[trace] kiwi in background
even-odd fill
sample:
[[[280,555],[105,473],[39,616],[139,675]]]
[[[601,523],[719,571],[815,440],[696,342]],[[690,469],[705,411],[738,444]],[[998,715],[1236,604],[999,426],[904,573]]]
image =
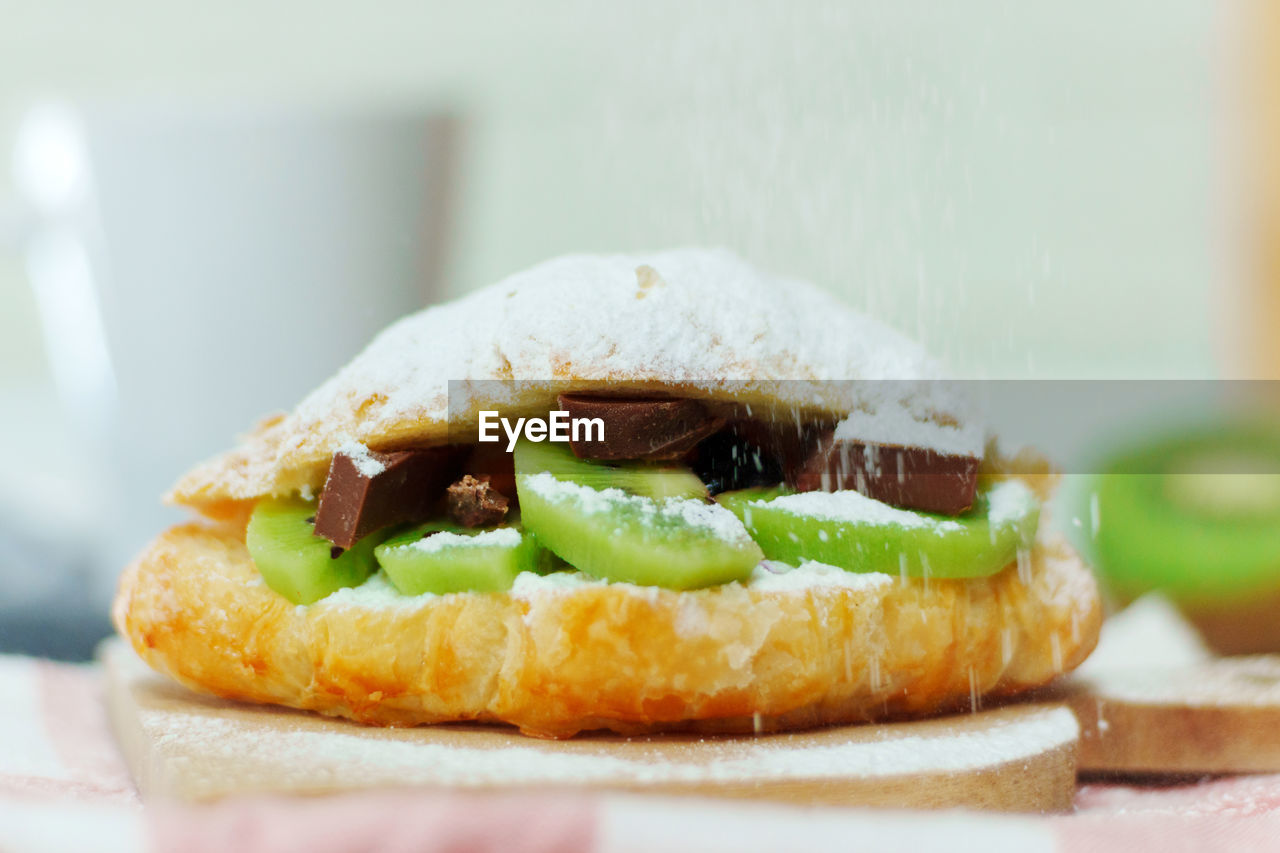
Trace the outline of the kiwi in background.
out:
[[[1110,597],[1121,606],[1152,590],[1172,600],[1218,653],[1229,654],[1280,651],[1280,424],[1258,420],[1184,427],[1144,441],[1138,441],[1110,454],[1071,500],[1082,523],[1075,531]]]

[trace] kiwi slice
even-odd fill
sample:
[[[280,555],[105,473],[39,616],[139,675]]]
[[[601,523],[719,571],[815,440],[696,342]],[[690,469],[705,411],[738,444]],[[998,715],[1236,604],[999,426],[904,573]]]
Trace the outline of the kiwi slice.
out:
[[[430,522],[392,536],[375,549],[376,558],[389,580],[397,590],[406,595],[443,594],[458,592],[496,592],[510,589],[517,575],[525,571],[544,572],[548,567],[548,556],[532,535],[514,526],[480,529],[469,529],[444,522]]]
[[[517,487],[523,523],[551,551],[585,574],[608,580],[676,589],[694,589],[746,579],[764,556],[737,518],[721,507],[687,495],[693,490],[683,485],[674,496],[663,496],[678,479],[662,468],[602,465],[576,459],[568,448],[520,442],[514,452]]]
[[[575,456],[567,444],[541,443],[522,441],[515,452],[518,475],[522,459],[526,470],[534,472],[550,472],[555,478],[595,489],[619,489],[629,494],[658,499],[673,498],[701,499],[708,496],[707,488],[699,477],[688,467],[637,462],[612,463],[583,460]]]
[[[253,560],[267,585],[295,604],[311,604],[341,588],[357,586],[364,582],[376,567],[373,551],[380,538],[377,534],[365,537],[350,549],[343,551],[334,548],[332,543],[314,533],[315,504],[297,499],[268,499],[259,502],[252,513],[246,532],[246,544]]]
[[[748,512],[745,505],[756,502],[766,502],[785,495],[794,494],[794,490],[781,484],[777,486],[761,486],[723,492],[716,495],[714,500],[731,511],[745,522]]]
[[[953,517],[895,508],[854,491],[782,493],[777,489],[753,489],[721,494],[716,499],[739,517],[768,558],[796,565],[807,560],[828,564],[854,572],[877,572],[918,577],[955,578],[987,576],[1006,568],[1018,558],[1019,549],[1030,548],[1038,525],[1039,505],[1030,490],[1019,481],[1002,481],[978,496],[972,509],[961,516]]]
[[[1092,485],[1096,503],[1086,511],[1087,524],[1096,537],[1093,543],[1100,574],[1113,595],[1126,602],[1156,588],[1188,609],[1199,610],[1234,606],[1273,594],[1280,585],[1280,473],[1280,432],[1274,425],[1227,422],[1187,428],[1114,453]]]

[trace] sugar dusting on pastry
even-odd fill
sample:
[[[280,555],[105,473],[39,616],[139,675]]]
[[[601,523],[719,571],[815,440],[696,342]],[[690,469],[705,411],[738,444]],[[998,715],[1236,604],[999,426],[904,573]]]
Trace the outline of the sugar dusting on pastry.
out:
[[[370,420],[394,420],[406,414],[436,416],[449,379],[550,379],[562,376],[565,358],[572,358],[577,377],[634,380],[920,379],[936,376],[938,367],[917,344],[850,308],[812,284],[775,278],[725,250],[687,249],[643,255],[573,255],[547,261],[464,298],[406,317],[385,330],[346,368],[302,402],[294,416],[299,421],[328,419],[351,400],[377,392],[387,395]],[[645,298],[636,299],[638,275]]]
[[[481,397],[471,384],[494,380],[519,380],[528,388],[557,382],[655,386],[679,384],[730,400],[747,391],[779,408],[812,406],[843,413],[849,390],[825,384],[832,380],[925,380],[939,378],[942,369],[915,342],[849,307],[814,284],[771,276],[724,249],[684,249],[633,255],[573,255],[550,260],[465,297],[409,315],[386,329],[343,369],[302,401],[292,414],[266,422],[239,447],[194,469],[174,488],[169,499],[198,507],[292,492],[305,485],[318,486],[326,462],[342,443],[353,438],[373,447],[446,441],[450,416],[466,416]],[[952,446],[956,440],[945,423],[925,421],[911,435],[922,446]],[[891,423],[906,427],[916,414],[892,415]],[[501,408],[505,401],[483,398]]]

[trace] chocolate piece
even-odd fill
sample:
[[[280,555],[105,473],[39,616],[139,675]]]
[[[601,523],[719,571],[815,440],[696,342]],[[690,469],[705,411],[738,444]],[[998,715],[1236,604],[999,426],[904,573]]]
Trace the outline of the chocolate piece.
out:
[[[507,498],[511,507],[518,506],[513,456],[502,444],[490,443],[480,443],[475,445],[461,469],[479,479],[488,478],[492,488]]]
[[[785,471],[796,469],[806,458],[823,431],[832,427],[834,422],[817,422],[798,425],[792,420],[769,421],[756,419],[740,419],[733,422],[698,445],[688,461],[694,471],[707,485],[710,494],[761,486],[772,486],[783,482]]]
[[[794,418],[783,418],[778,420],[742,419],[734,421],[730,427],[734,434],[777,461],[784,471],[796,470],[809,456],[814,448],[826,433],[834,428],[836,422],[832,419],[808,419],[799,423]],[[780,476],[769,485],[782,481]]]
[[[509,505],[507,498],[491,486],[490,478],[487,474],[475,477],[467,474],[446,489],[448,513],[451,519],[465,527],[476,527],[497,524],[505,518]]]
[[[434,448],[381,453],[369,451],[358,460],[344,452],[334,454],[316,515],[315,532],[342,548],[349,548],[369,533],[391,524],[423,520],[432,514],[449,483],[456,477],[459,466],[458,451],[451,447]]]
[[[721,421],[709,413],[700,402],[686,399],[669,399],[634,397],[609,397],[562,393],[559,397],[560,408],[568,412],[571,418],[599,418],[604,427],[604,441],[570,441],[571,448],[578,458],[598,460],[650,459],[675,459],[685,454],[720,426]]]
[[[971,507],[975,499],[980,458],[972,456],[944,453],[927,448],[838,440],[828,431],[805,461],[790,473],[787,481],[799,491],[831,491],[851,489],[873,498],[896,506],[950,515],[962,513]]]
[[[698,445],[690,461],[693,471],[706,484],[709,494],[714,495],[722,492],[754,487],[775,485],[783,480],[783,468],[777,455],[744,435],[737,423],[716,433]]]

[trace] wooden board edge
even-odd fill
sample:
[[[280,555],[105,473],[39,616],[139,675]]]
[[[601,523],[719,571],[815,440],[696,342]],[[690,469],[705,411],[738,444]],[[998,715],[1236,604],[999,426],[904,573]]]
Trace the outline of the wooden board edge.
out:
[[[869,778],[817,778],[738,783],[727,781],[689,783],[593,784],[592,792],[686,796],[796,803],[810,805],[915,809],[949,809],[956,808],[1025,813],[1057,813],[1069,811],[1074,797],[1079,740],[1071,739],[1032,756],[998,765],[965,770]],[[167,771],[154,743],[148,738],[134,680],[129,675],[126,657],[134,654],[122,642],[105,643],[98,652],[107,674],[106,696],[109,722],[140,793],[146,800],[165,799],[196,803],[249,794],[332,795],[352,790],[328,786],[318,779],[314,787],[284,791],[273,787],[235,784],[218,785],[219,775],[199,783]],[[419,785],[413,789],[428,792],[482,792],[493,788],[442,787]],[[537,792],[581,793],[582,788],[539,786]],[[1066,706],[1060,703],[1027,704],[1023,707],[1043,712]],[[524,789],[515,786],[501,790],[514,793]]]

